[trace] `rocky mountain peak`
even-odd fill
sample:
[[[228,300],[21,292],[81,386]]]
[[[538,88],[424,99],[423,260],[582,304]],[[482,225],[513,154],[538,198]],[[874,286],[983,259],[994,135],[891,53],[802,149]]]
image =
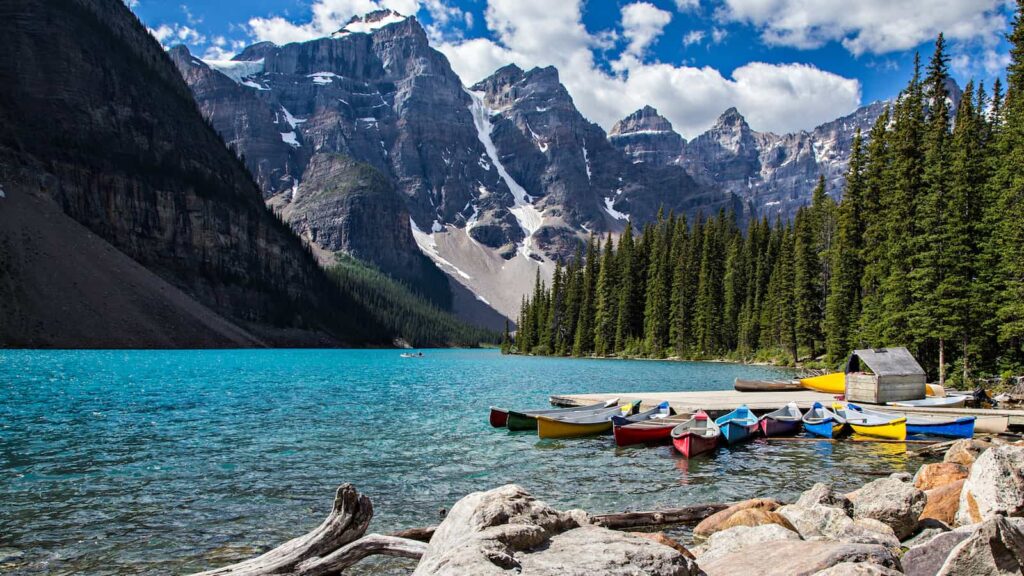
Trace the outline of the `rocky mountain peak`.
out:
[[[342,37],[349,34],[356,33],[371,33],[375,30],[382,28],[389,25],[406,21],[409,18],[391,9],[382,9],[370,12],[362,16],[353,16],[344,27],[339,30],[332,35],[334,37]]]
[[[749,126],[744,118],[737,108],[734,107],[730,107],[720,115],[715,124],[715,127],[744,128],[749,130]]]
[[[670,122],[664,117],[660,115],[656,109],[648,105],[632,113],[616,123],[609,133],[610,137],[641,132],[650,132],[654,133],[673,132],[673,128]]]

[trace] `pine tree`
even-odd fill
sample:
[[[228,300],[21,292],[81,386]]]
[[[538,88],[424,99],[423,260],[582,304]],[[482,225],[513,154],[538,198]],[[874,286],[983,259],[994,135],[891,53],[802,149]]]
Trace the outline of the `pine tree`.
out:
[[[619,352],[625,349],[628,340],[633,336],[632,329],[633,323],[631,313],[635,306],[633,301],[635,294],[634,242],[631,222],[627,221],[625,229],[619,241],[619,248],[616,254],[616,269],[619,282],[618,287],[617,317],[616,324],[614,352]]]
[[[593,351],[595,305],[595,292],[597,280],[598,268],[597,255],[601,249],[592,235],[588,244],[585,266],[582,275],[582,296],[579,314],[580,318],[575,334],[575,338],[572,347],[573,356],[581,356],[589,354]]]
[[[663,356],[668,345],[669,317],[666,313],[670,309],[668,289],[671,283],[669,276],[669,258],[671,234],[670,229],[670,221],[660,220],[651,233],[652,237],[647,272],[644,314],[644,327],[645,351],[648,355]]]
[[[720,214],[716,221],[709,221],[704,228],[703,244],[700,263],[694,319],[697,354],[702,357],[715,357],[722,352],[721,320],[724,307],[722,289],[724,258],[719,231],[723,225],[724,216]]]
[[[863,272],[862,250],[863,234],[861,215],[865,191],[864,156],[862,137],[859,128],[854,136],[843,198],[839,206],[836,240],[831,256],[832,262],[832,274],[828,292],[824,328],[828,364],[835,365],[853,349],[854,324],[860,313],[860,283]]]
[[[613,240],[609,232],[606,240],[599,270],[596,291],[596,299],[594,329],[594,341],[595,355],[604,356],[614,352],[615,348],[616,327],[618,315],[617,308],[618,301],[616,264]]]
[[[794,291],[795,325],[797,345],[807,349],[812,357],[816,356],[816,342],[821,341],[821,331],[822,311],[820,307],[822,275],[822,267],[818,257],[817,227],[820,221],[814,213],[801,208],[798,212],[794,224],[794,279]],[[816,194],[824,194],[824,180],[820,178]]]

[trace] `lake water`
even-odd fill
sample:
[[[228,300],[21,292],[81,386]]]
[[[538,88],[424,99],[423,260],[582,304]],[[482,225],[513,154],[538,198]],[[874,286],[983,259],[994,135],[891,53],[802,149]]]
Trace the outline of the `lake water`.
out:
[[[448,508],[464,494],[515,481],[558,508],[578,507],[596,513],[670,507],[759,496],[792,497],[820,479],[851,488],[880,473],[908,468],[902,445],[816,442],[756,442],[690,461],[675,456],[670,447],[616,449],[610,437],[540,442],[534,434],[492,429],[487,423],[488,406],[545,407],[551,393],[727,389],[735,377],[786,377],[783,370],[730,364],[505,357],[491,350],[429,350],[423,359],[405,360],[395,350],[0,351],[0,572],[20,574],[170,574],[209,568],[241,559],[312,529],[327,514],[336,486],[349,481],[372,498],[376,511],[371,530],[380,532],[438,523],[440,508]],[[378,562],[375,571],[394,569]]]

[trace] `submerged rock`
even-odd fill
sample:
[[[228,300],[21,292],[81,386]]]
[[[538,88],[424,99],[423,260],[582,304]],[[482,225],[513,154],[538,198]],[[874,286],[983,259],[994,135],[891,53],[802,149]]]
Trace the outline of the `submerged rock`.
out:
[[[559,511],[536,499],[519,486],[507,485],[490,491],[469,494],[454,505],[435,533],[414,574],[420,576],[474,574],[479,576],[514,574],[529,576],[572,574],[605,575],[696,576],[699,572],[695,563],[677,549],[633,535],[590,525],[588,516],[582,511]]]
[[[899,568],[900,564],[894,553],[882,545],[854,544],[838,542],[785,540],[764,542],[746,546],[734,552],[700,564],[708,576],[733,576],[739,574],[754,574],[768,576],[810,576],[845,562],[874,564],[890,568]]]
[[[876,480],[849,495],[854,507],[854,518],[873,518],[891,527],[899,540],[908,537],[917,530],[918,521],[925,507],[926,497],[924,493],[909,483],[896,478],[889,477]]]
[[[989,519],[996,515],[1019,516],[1024,515],[1024,446],[1004,445],[989,449],[980,455],[974,464],[960,494],[959,506],[956,516],[956,524],[961,525],[971,524]]]

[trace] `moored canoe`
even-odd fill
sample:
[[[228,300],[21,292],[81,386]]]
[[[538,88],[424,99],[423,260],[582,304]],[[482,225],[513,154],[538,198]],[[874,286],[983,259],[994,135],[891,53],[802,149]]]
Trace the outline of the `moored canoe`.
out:
[[[685,457],[690,458],[713,450],[718,446],[721,436],[720,428],[708,416],[704,411],[698,411],[693,417],[675,427],[671,432],[673,447]]]
[[[817,391],[830,394],[845,394],[845,374],[842,372],[837,372],[820,376],[800,379],[800,383],[806,388]]]
[[[955,416],[949,417],[922,415],[906,415],[906,435],[926,435],[956,438],[973,438],[976,420],[975,416],[965,416],[961,417]],[[850,407],[863,413],[881,418],[898,418],[902,416],[884,411],[878,411],[866,408],[860,405],[851,404]]]
[[[801,426],[802,413],[794,402],[790,402],[786,406],[762,416],[759,421],[760,430],[766,437],[791,435],[797,433]]]
[[[888,402],[887,405],[897,407],[933,407],[954,408],[963,407],[970,396],[956,396],[932,397],[916,400],[910,400],[894,402]]]
[[[833,411],[838,415],[845,418],[853,432],[861,435],[890,440],[905,440],[907,433],[906,425],[907,421],[906,417],[873,412],[867,414],[857,406],[850,404],[845,405],[838,403],[833,403]]]
[[[490,407],[489,422],[492,427],[501,428],[507,426],[508,416],[508,410],[503,409],[491,406],[493,407]]]
[[[618,404],[618,398],[614,398],[607,401],[584,406],[556,409],[550,409],[527,411],[506,410],[505,425],[509,430],[514,431],[534,430],[537,428],[536,415],[583,415],[608,408]],[[491,421],[493,426],[495,416],[494,411],[503,409],[492,407]]]
[[[802,422],[804,430],[813,435],[825,438],[834,438],[840,436],[847,430],[845,420],[818,402],[815,402],[810,410],[802,416]]]
[[[693,414],[683,414],[678,415],[632,423],[614,425],[613,430],[616,446],[626,446],[638,444],[656,444],[669,442],[671,438],[671,432],[678,425],[691,418]],[[618,416],[613,418],[614,423],[620,421]]]
[[[728,444],[735,444],[749,439],[758,429],[758,419],[749,409],[746,405],[742,405],[731,412],[716,419],[715,424],[720,428],[722,436]]]
[[[639,406],[640,401],[638,400],[632,403],[614,407],[581,416],[554,416],[540,415],[536,416],[538,436],[543,439],[552,438],[579,438],[607,433],[612,430],[612,424],[611,417],[617,414],[629,415]]]

